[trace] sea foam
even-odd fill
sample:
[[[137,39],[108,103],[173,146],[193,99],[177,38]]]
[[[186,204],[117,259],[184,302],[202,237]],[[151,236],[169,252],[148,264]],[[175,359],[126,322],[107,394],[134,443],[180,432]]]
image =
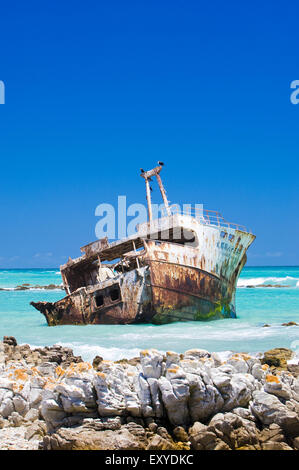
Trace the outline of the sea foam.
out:
[[[283,277],[257,277],[251,278],[245,279],[247,278],[242,278],[238,280],[237,287],[246,287],[269,286],[274,286],[295,287],[299,288],[299,279],[294,277],[288,276]]]

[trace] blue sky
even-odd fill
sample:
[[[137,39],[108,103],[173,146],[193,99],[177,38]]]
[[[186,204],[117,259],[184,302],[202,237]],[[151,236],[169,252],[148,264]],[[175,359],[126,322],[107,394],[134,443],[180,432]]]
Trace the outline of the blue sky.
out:
[[[298,152],[299,106],[290,103],[290,83],[299,78],[298,3],[265,2],[138,1],[36,2],[31,0],[0,3],[0,78],[6,85],[6,104],[0,106],[0,201],[1,219],[0,242],[0,267],[53,267],[64,263],[69,255],[75,257],[80,254],[79,247],[95,239],[95,207],[102,202],[116,204],[118,195],[126,195],[128,203],[145,202],[144,182],[139,176],[139,167],[150,168],[160,159],[167,163],[162,175],[171,202],[203,203],[206,208],[220,210],[227,219],[247,226],[258,236],[248,255],[248,265],[299,265],[298,184],[299,157]]]

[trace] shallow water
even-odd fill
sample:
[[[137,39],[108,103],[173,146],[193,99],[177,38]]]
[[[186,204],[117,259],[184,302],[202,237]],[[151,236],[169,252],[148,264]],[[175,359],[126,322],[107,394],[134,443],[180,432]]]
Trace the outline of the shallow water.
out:
[[[244,268],[238,283],[236,302],[238,319],[219,320],[205,323],[201,322],[176,323],[162,326],[146,325],[97,325],[48,327],[44,318],[39,312],[29,305],[32,300],[56,301],[64,295],[62,290],[49,291],[41,290],[19,291],[0,291],[0,336],[7,335],[15,336],[19,343],[27,343],[33,346],[51,345],[56,343],[72,347],[75,353],[82,356],[86,360],[90,360],[97,354],[105,358],[114,360],[126,357],[134,357],[141,349],[153,347],[163,351],[170,350],[181,352],[191,348],[203,348],[212,351],[225,351],[229,350],[253,352],[263,351],[273,347],[288,347],[299,350],[299,327],[294,326],[286,327],[281,326],[282,323],[292,321],[299,323],[299,267],[265,267],[253,268]],[[0,270],[0,288],[11,287],[26,283],[36,285],[61,284],[59,269],[32,269],[30,270]],[[249,285],[253,286],[262,284],[291,286],[282,288],[266,287],[246,288],[241,286]],[[265,323],[270,324],[269,328],[262,327]]]

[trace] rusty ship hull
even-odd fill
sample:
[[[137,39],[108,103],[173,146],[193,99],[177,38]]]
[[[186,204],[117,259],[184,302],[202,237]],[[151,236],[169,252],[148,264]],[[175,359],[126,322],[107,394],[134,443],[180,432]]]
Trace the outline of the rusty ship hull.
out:
[[[46,318],[48,325],[79,324],[114,324],[147,323],[162,324],[177,321],[202,321],[236,316],[235,303],[235,295],[236,285],[240,272],[246,261],[246,251],[255,238],[251,233],[228,227],[214,226],[201,217],[200,219],[183,215],[174,215],[161,220],[149,230],[148,224],[140,228],[139,233],[130,239],[110,244],[104,239],[82,248],[84,255],[76,260],[71,260],[61,268],[61,272],[67,296],[55,303],[43,302],[32,303]],[[110,265],[103,264],[117,258],[121,259],[114,268],[121,270],[112,272]],[[111,272],[108,278],[99,280],[98,272],[109,269]]]

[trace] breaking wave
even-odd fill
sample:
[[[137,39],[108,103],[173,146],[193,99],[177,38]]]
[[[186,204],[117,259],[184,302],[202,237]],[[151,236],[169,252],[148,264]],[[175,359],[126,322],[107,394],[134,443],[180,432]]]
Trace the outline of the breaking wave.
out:
[[[299,279],[294,277],[288,276],[283,277],[263,277],[247,278],[249,279],[242,278],[238,280],[237,287],[241,288],[248,287],[258,287],[262,286],[267,287],[292,287],[299,288]]]
[[[96,355],[103,357],[103,359],[108,360],[115,361],[123,359],[130,359],[135,357],[139,357],[140,352],[143,348],[132,348],[102,347],[98,345],[80,344],[76,342],[62,342],[58,341],[56,344],[64,347],[68,347],[72,349],[75,355],[81,356],[85,361],[92,362]],[[40,348],[41,346],[30,344],[30,347],[35,348]],[[164,350],[159,352],[164,353]]]

